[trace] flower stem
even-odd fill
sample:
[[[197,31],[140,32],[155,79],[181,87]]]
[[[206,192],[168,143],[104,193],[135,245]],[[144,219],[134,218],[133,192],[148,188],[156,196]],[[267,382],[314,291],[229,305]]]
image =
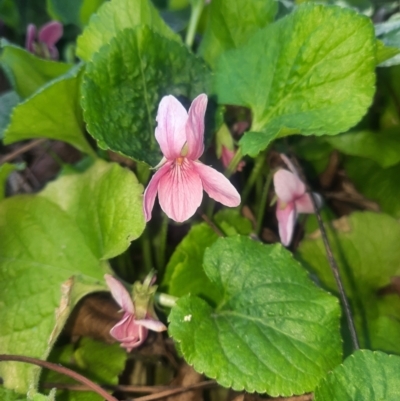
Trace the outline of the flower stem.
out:
[[[204,0],[199,0],[195,1],[192,1],[191,15],[190,18],[185,40],[185,44],[190,48],[191,48],[193,44],[198,23],[200,19],[200,17],[204,7]]]
[[[22,362],[32,364],[55,371],[56,372],[68,376],[81,383],[89,387],[93,391],[100,395],[103,398],[108,401],[117,401],[117,399],[115,398],[105,390],[98,385],[87,378],[78,373],[60,365],[38,359],[25,356],[17,355],[10,355],[2,354],[0,357],[0,361],[7,361]]]
[[[242,206],[245,204],[252,188],[253,188],[257,178],[260,174],[264,165],[266,159],[266,155],[264,151],[263,153],[259,155],[256,159],[252,170],[248,179],[247,180],[241,197],[242,201]]]
[[[177,301],[180,298],[163,293],[156,293],[155,296],[155,301],[160,305],[166,307],[171,308],[175,306]]]
[[[156,253],[156,261],[158,273],[159,274],[163,272],[165,268],[166,247],[168,231],[168,217],[167,215],[163,213],[161,225],[159,235],[158,247],[158,251]]]
[[[313,191],[308,191],[313,204],[314,209],[323,241],[328,261],[332,271],[339,291],[339,295],[344,309],[350,333],[353,345],[354,350],[358,350],[360,347],[350,306],[347,298],[345,292],[338,266],[334,257],[324,225],[322,219],[317,202],[312,192]]]
[[[153,268],[152,256],[150,238],[149,239],[148,227],[146,227],[146,228],[142,235],[140,239],[142,246],[142,250],[143,260],[146,271],[146,272],[150,272]]]
[[[265,213],[267,200],[270,187],[272,179],[272,175],[271,170],[268,174],[261,196],[261,199],[258,208],[257,220],[256,229],[256,233],[259,237]]]

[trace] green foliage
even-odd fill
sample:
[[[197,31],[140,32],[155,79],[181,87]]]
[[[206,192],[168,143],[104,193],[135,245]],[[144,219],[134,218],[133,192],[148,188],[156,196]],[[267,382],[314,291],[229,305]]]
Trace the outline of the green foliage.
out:
[[[13,164],[7,163],[3,163],[5,164],[0,165],[0,201],[4,199],[5,195],[5,188],[6,182],[10,173],[20,168],[19,167],[19,166]]]
[[[0,353],[19,354],[45,359],[67,316],[67,312],[82,296],[95,289],[100,290],[103,275],[106,271],[100,264],[87,245],[83,234],[69,216],[53,203],[41,197],[29,196],[16,196],[3,200],[0,204],[0,241],[2,245],[0,251]],[[35,387],[40,369],[32,365],[12,362],[0,363],[0,375],[4,380],[5,386],[24,393],[30,386]]]
[[[42,59],[23,49],[17,46],[10,44],[3,39],[1,43],[2,51],[0,61],[1,65],[14,89],[21,98],[26,98],[34,94],[37,90],[48,82],[66,73],[73,65],[65,63]]]
[[[87,25],[93,13],[95,13],[97,10],[106,0],[82,0],[82,4],[80,10],[80,14],[79,16],[81,25]]]
[[[3,401],[25,401],[27,400],[26,396],[16,393],[14,391],[6,389],[2,387],[0,387],[0,396]]]
[[[179,297],[183,296],[189,293],[196,295],[215,303],[221,301],[221,292],[210,281],[203,269],[203,261],[204,253],[218,238],[217,234],[205,223],[192,226],[189,232],[176,248],[168,263],[162,285],[169,294]],[[217,213],[214,217],[215,223],[226,235],[231,236],[239,234],[246,235],[250,234],[251,230],[251,223],[234,210],[225,209]]]
[[[400,357],[392,356],[379,352],[373,352],[366,350],[361,350],[356,352],[345,360],[344,364],[339,366],[321,382],[315,392],[315,401],[376,401],[380,400],[391,401],[397,401],[400,396],[400,391],[398,373],[400,369]]]
[[[14,107],[18,104],[20,100],[19,97],[15,91],[8,91],[0,95],[0,140],[3,139],[3,134],[10,121],[10,116]]]
[[[3,401],[55,401],[54,394],[53,390],[48,396],[42,394],[36,393],[31,396],[30,395],[26,396],[17,393],[11,390],[6,389],[2,387],[0,387],[0,399]]]
[[[136,238],[144,228],[143,214],[140,202],[142,189],[132,173],[117,165],[97,161],[86,173],[67,175],[51,184],[38,196],[15,196],[0,202],[0,240],[2,244],[0,251],[0,353],[20,354],[45,359],[72,309],[84,295],[94,291],[104,290],[103,275],[109,271],[108,265],[100,260],[124,251],[130,243],[126,240]],[[40,369],[23,363],[0,363],[0,374],[8,387],[22,393],[30,386],[35,388]]]
[[[1,17],[5,24],[15,29],[18,28],[18,27],[20,20],[17,7],[14,0],[0,0],[0,13]]]
[[[69,71],[65,74],[49,82],[43,86],[27,99],[16,106],[13,110],[10,123],[6,129],[4,136],[4,143],[9,144],[26,139],[46,137],[45,138],[60,140],[68,143],[74,146],[83,152],[93,155],[94,153],[84,136],[84,124],[82,115],[82,111],[79,105],[80,88],[81,66],[77,66]]]
[[[85,237],[86,241],[92,252],[98,259],[109,259],[122,253],[127,249],[131,241],[139,237],[145,228],[144,216],[142,210],[142,198],[143,188],[132,172],[115,164],[97,160],[87,171],[81,174],[77,173],[64,175],[54,182],[50,183],[40,194],[60,206],[75,222]]]
[[[61,347],[55,347],[49,357],[49,360],[55,363],[59,363],[89,378],[95,382],[102,385],[118,385],[118,376],[123,372],[127,358],[127,352],[117,344],[110,345],[87,338],[82,338],[79,342],[77,347],[71,344]],[[93,392],[84,392],[65,390],[61,390],[57,392],[57,401],[102,401],[104,398]],[[50,371],[45,371],[41,378],[41,382],[62,383],[68,384],[77,382],[66,376]]]
[[[197,296],[187,295],[179,299],[169,317],[170,323],[169,330],[189,364],[193,364],[196,370],[216,379],[220,384],[238,390],[265,392],[273,396],[299,394],[313,390],[320,379],[341,360],[341,344],[338,330],[340,310],[337,300],[314,285],[308,278],[305,272],[286,249],[279,245],[263,245],[245,237],[219,238],[205,253],[204,266],[206,274],[215,287],[219,289],[222,299],[215,310]]]
[[[159,102],[162,96],[169,94],[186,96],[191,99],[205,91],[205,83],[209,72],[204,63],[188,51],[186,47],[179,43],[161,36],[147,27],[141,27],[134,29],[126,29],[120,32],[93,57],[92,61],[88,63],[82,87],[84,116],[88,130],[102,148],[119,152],[138,161],[143,161],[154,166],[161,160],[161,154],[154,135],[155,119]]]
[[[400,133],[398,127],[394,127],[389,129],[377,132],[369,131],[352,131],[333,137],[326,137],[326,141],[334,148],[347,155],[358,156],[371,159],[384,168],[392,166],[400,162]]]
[[[383,49],[382,46],[378,46],[379,52],[378,57],[379,66],[385,67],[389,67],[400,63],[400,23],[399,19],[392,19],[375,25],[375,29],[376,35],[385,46]]]
[[[252,132],[247,133],[240,142],[244,153],[254,156],[268,145],[270,141],[276,137],[296,133],[307,135],[334,135],[347,130],[361,119],[371,102],[374,93],[375,43],[373,27],[368,18],[358,15],[353,10],[310,4],[306,4],[299,7],[290,15],[259,31],[241,48],[225,52],[220,58],[217,66],[215,78],[215,88],[219,102],[250,107],[253,114]]]
[[[205,223],[201,223],[193,226],[187,235],[176,248],[168,263],[162,285],[170,295],[180,297],[190,293],[196,295],[214,302],[218,302],[221,298],[221,293],[209,280],[203,269],[203,258],[205,250],[215,242],[218,238],[217,234]]]
[[[400,53],[400,49],[393,47],[385,46],[383,42],[379,40],[377,40],[376,53],[376,63],[378,66],[385,67],[398,64],[398,62],[400,59],[398,56]]]
[[[217,59],[224,51],[237,48],[244,44],[253,34],[273,21],[277,11],[278,6],[278,2],[273,0],[255,0],[251,1],[245,0],[213,0],[210,5],[210,16],[207,28],[204,34],[200,49],[200,53],[211,66],[214,66]]]
[[[400,173],[400,163],[387,168],[381,168],[378,164],[373,161],[359,157],[352,157],[346,159],[344,163],[346,173],[355,185],[356,189],[369,199],[378,202],[381,210],[397,218],[400,218],[400,188],[398,184]]]
[[[165,24],[149,0],[115,0],[105,3],[100,7],[97,13],[91,19],[89,24],[85,29],[82,35],[78,38],[77,47],[77,55],[85,61],[89,61],[96,52],[104,45],[108,44],[112,38],[116,36],[121,31],[128,28],[132,29],[142,25],[148,26],[155,32],[168,39],[179,41],[179,37]]]
[[[237,210],[231,209],[223,209],[215,214],[214,217],[215,222],[222,232],[228,236],[231,236],[239,234],[242,235],[249,235],[252,231],[252,227],[251,223],[248,219],[243,217]]]
[[[47,0],[47,11],[52,18],[61,21],[65,24],[74,24],[78,26],[82,26],[86,25],[90,17],[98,8],[106,0],[70,0],[67,2],[63,0]]]
[[[332,249],[338,263],[347,296],[350,298],[353,310],[356,316],[357,329],[362,346],[367,347],[374,345],[377,349],[400,353],[400,348],[396,337],[391,338],[390,334],[400,332],[400,319],[390,318],[391,311],[384,296],[378,295],[380,290],[389,285],[391,277],[400,275],[400,249],[398,245],[400,240],[400,224],[390,216],[369,212],[358,212],[334,222],[335,229],[328,232]],[[307,239],[303,240],[298,250],[299,257],[318,277],[323,286],[337,294],[337,287],[326,258],[326,254],[320,234],[316,232]],[[392,299],[393,308],[400,311],[400,299]],[[386,331],[386,336],[382,336],[383,326]]]

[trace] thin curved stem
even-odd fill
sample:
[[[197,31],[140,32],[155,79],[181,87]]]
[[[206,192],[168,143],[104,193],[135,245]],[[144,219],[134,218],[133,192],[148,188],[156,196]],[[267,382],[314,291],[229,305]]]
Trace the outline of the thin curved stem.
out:
[[[246,202],[251,190],[256,182],[257,178],[261,173],[261,172],[266,160],[266,155],[263,151],[263,153],[259,155],[256,159],[252,170],[247,180],[241,196],[242,202],[242,206],[246,204]]]
[[[308,191],[311,198],[321,234],[325,249],[328,261],[332,271],[339,291],[339,295],[344,309],[350,333],[353,345],[354,350],[358,350],[360,348],[359,343],[351,310],[344,288],[340,274],[340,272],[332,251],[326,231],[323,222],[316,200],[312,192]]]
[[[35,358],[25,356],[17,355],[12,355],[0,354],[0,361],[7,361],[20,362],[27,363],[39,366],[43,368],[49,369],[61,374],[68,376],[83,384],[87,386],[92,390],[108,401],[118,401],[118,400],[101,387],[87,378],[76,372],[70,369],[57,364]]]

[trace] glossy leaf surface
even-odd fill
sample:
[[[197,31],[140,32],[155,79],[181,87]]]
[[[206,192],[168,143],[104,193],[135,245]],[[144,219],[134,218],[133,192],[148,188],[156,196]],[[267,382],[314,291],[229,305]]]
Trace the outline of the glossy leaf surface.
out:
[[[265,392],[273,396],[299,394],[313,390],[320,379],[341,360],[341,345],[339,333],[339,306],[336,299],[315,286],[309,279],[306,273],[286,249],[279,245],[263,245],[246,237],[221,238],[205,252],[204,269],[211,282],[220,291],[222,298],[215,309],[198,297],[189,295],[180,298],[169,316],[170,323],[169,332],[178,344],[185,358],[196,370],[216,379],[221,385],[238,390]]]
[[[143,161],[153,166],[158,164],[162,156],[154,135],[156,114],[159,102],[164,95],[184,96],[191,100],[205,90],[205,84],[208,74],[208,70],[205,64],[191,53],[181,44],[163,37],[146,27],[134,29],[126,29],[122,31],[96,54],[93,59],[87,66],[82,88],[83,96],[82,105],[84,109],[84,116],[89,133],[97,140],[100,147],[121,153],[138,161]]]
[[[78,39],[77,44],[77,55],[85,61],[89,61],[92,57],[102,46],[107,44],[121,31],[128,28],[132,29],[142,25],[147,26],[164,37],[172,40],[179,41],[179,37],[165,24],[150,1],[146,0],[114,0],[103,4],[92,18],[83,33]]]
[[[400,391],[398,375],[400,368],[400,358],[396,356],[392,356],[379,352],[373,352],[366,350],[359,350],[345,360],[344,364],[339,366],[321,382],[315,392],[315,401],[375,401],[379,400],[392,401],[397,401],[400,396]]]
[[[300,6],[290,15],[259,31],[241,48],[224,53],[220,58],[217,66],[215,80],[215,90],[221,103],[245,106],[251,108],[253,115],[252,132],[247,133],[240,142],[244,153],[254,156],[276,137],[296,133],[307,135],[334,135],[347,130],[359,121],[371,103],[374,92],[375,42],[373,27],[369,19],[347,9],[310,4]]]

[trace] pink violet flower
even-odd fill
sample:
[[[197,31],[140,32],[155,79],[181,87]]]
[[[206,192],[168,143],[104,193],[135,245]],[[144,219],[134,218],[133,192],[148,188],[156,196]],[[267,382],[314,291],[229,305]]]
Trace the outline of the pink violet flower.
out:
[[[28,51],[40,57],[54,60],[58,60],[59,56],[58,50],[55,45],[63,35],[63,25],[57,21],[50,21],[41,27],[37,34],[37,27],[33,24],[29,24],[27,28],[26,40],[25,47]]]
[[[204,152],[204,118],[208,100],[206,94],[201,94],[194,99],[188,112],[174,96],[164,96],[160,102],[156,119],[158,123],[154,134],[164,156],[157,167],[158,171],[154,174],[145,191],[143,207],[146,221],[150,220],[156,196],[158,192],[160,206],[167,216],[178,222],[183,222],[192,216],[200,205],[203,197],[203,188],[210,197],[223,204],[230,207],[237,207],[240,203],[240,196],[229,180],[216,170],[201,163],[198,159]]]
[[[280,169],[273,176],[275,191],[278,199],[277,201],[276,216],[278,221],[279,233],[281,241],[284,246],[288,246],[291,242],[298,213],[314,213],[314,207],[310,196],[306,191],[306,187],[299,177],[295,168],[289,159],[285,155],[281,154],[281,157],[290,170]],[[317,198],[318,203],[320,201],[319,196],[315,194],[313,195],[319,198]]]
[[[129,293],[121,283],[111,275],[107,274],[104,277],[113,297],[124,313],[122,318],[110,331],[111,336],[121,343],[121,347],[126,348],[129,353],[134,348],[140,346],[146,339],[148,334],[148,330],[159,332],[163,331],[167,329],[165,325],[156,318],[150,298],[153,294],[151,288],[153,280],[146,285],[146,281],[142,286],[148,294],[141,312],[135,305]]]

